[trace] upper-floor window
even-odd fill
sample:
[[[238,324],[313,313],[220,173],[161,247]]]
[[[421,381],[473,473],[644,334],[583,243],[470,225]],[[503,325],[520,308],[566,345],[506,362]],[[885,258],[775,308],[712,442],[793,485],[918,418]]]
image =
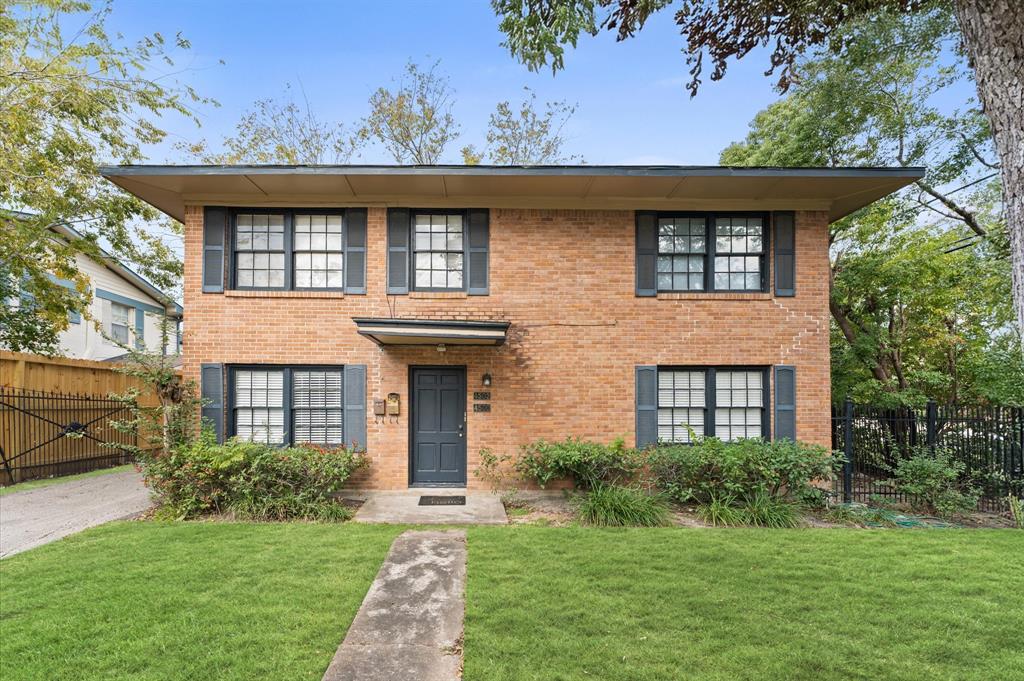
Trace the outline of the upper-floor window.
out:
[[[110,335],[113,340],[123,345],[127,345],[129,342],[130,321],[132,313],[132,308],[121,303],[111,302],[110,306],[111,316]]]
[[[234,286],[240,289],[340,289],[344,287],[343,265],[344,261],[343,226],[343,212],[295,211],[237,212],[234,217]]]
[[[413,224],[413,274],[414,290],[464,290],[464,216],[460,213],[451,213],[419,212],[414,215]]]
[[[657,287],[659,291],[764,291],[767,284],[766,265],[767,217],[762,214],[738,214],[663,214],[658,217]]]
[[[768,385],[767,370],[762,368],[723,367],[717,368],[702,367],[682,368],[672,367],[658,369],[658,440],[667,443],[691,443],[694,437],[713,436],[726,441],[757,437],[768,437]]]

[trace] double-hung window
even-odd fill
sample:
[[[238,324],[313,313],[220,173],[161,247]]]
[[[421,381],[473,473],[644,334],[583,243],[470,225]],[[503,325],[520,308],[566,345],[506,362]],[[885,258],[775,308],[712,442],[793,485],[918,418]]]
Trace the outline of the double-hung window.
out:
[[[464,290],[464,229],[465,221],[463,213],[427,212],[418,212],[414,215],[413,226],[413,281],[415,290]]]
[[[713,436],[726,441],[769,436],[768,407],[768,372],[763,368],[731,367],[660,367],[658,373],[658,441],[668,443],[691,443],[695,437]]]
[[[129,342],[130,328],[130,321],[133,309],[126,305],[115,302],[110,302],[111,317],[110,336],[116,342],[126,346]]]
[[[241,211],[234,213],[233,231],[234,253],[234,287],[240,289],[309,289],[340,290],[344,288],[344,211],[302,210],[272,211],[267,212]]]
[[[310,443],[328,445],[344,444],[343,413],[343,367],[258,367],[232,367],[231,372],[231,418],[232,434],[241,439],[272,444],[293,444]]]
[[[657,289],[663,292],[698,291],[765,291],[767,284],[767,246],[768,220],[765,214],[688,213],[684,214],[659,214],[658,222]]]

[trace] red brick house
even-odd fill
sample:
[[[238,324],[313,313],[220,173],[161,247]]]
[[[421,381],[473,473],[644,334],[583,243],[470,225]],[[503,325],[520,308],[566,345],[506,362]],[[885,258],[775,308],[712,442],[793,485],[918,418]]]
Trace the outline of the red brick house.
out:
[[[422,485],[481,486],[472,474],[482,449],[509,453],[528,441],[574,435],[608,441],[621,436],[639,445],[690,439],[691,431],[721,437],[788,437],[830,445],[828,225],[922,176],[921,168],[807,169],[698,167],[272,166],[134,166],[104,168],[105,177],[185,224],[185,297],[184,374],[197,381],[209,402],[203,410],[221,437],[238,436],[273,442],[354,442],[366,448],[372,464],[360,482],[369,487],[395,489]]]

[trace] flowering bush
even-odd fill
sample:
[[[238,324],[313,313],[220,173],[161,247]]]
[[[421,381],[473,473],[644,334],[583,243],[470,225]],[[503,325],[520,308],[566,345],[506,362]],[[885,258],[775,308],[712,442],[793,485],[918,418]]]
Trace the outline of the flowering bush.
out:
[[[227,514],[245,520],[288,520],[295,519],[327,521],[348,519],[350,512],[333,497],[354,471],[367,465],[365,457],[349,447],[329,448],[308,444],[283,448],[233,439],[218,445],[210,433],[204,432],[195,442],[143,459],[140,463],[147,485],[156,492],[160,503],[160,513],[170,518],[185,519],[208,514]]]

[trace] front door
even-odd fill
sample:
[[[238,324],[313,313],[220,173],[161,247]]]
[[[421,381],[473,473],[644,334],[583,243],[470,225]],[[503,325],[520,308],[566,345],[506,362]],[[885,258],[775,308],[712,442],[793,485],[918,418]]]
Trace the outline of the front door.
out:
[[[411,439],[410,484],[415,485],[442,485],[463,486],[466,482],[466,377],[464,368],[415,368],[411,368]]]

